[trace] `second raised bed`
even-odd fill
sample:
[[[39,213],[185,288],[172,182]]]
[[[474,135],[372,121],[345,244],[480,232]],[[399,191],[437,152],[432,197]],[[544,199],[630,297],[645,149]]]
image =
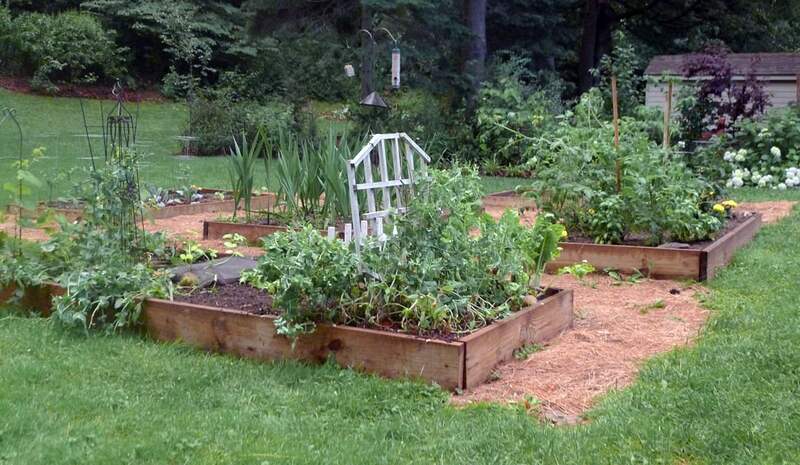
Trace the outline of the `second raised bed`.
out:
[[[675,248],[564,242],[560,244],[562,250],[558,258],[548,264],[548,271],[555,271],[559,268],[577,263],[585,260],[598,269],[613,269],[627,273],[640,272],[655,279],[690,279],[701,281],[714,277],[719,270],[730,262],[735,252],[752,240],[762,225],[761,214],[754,214],[732,229],[702,249],[683,249]]]

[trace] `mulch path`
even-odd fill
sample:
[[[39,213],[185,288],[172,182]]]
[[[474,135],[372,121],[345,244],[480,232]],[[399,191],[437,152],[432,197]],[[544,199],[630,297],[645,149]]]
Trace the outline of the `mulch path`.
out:
[[[525,402],[525,396],[532,396],[540,401],[543,415],[547,417],[564,417],[577,416],[590,408],[599,397],[612,390],[622,388],[632,383],[642,362],[655,355],[691,343],[703,327],[708,315],[695,298],[695,294],[704,290],[702,286],[685,287],[675,281],[661,280],[645,280],[635,284],[618,284],[609,276],[590,275],[581,282],[570,276],[545,276],[545,283],[550,286],[574,289],[575,327],[553,340],[540,351],[523,360],[514,360],[501,365],[496,372],[496,380],[452,397],[452,402],[458,406],[476,402]]]

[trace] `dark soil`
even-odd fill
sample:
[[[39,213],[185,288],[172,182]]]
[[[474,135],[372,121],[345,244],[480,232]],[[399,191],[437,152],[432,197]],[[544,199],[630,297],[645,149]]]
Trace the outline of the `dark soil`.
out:
[[[187,303],[221,308],[239,310],[257,315],[279,315],[280,313],[272,308],[272,297],[266,292],[247,285],[235,283],[208,288],[197,289],[187,295],[176,295],[174,300]]]
[[[688,243],[688,249],[701,250],[713,243],[717,239],[734,229],[754,214],[748,212],[735,212],[731,218],[726,221],[725,225],[714,236],[711,240],[705,240]],[[646,239],[642,236],[638,236],[628,235],[621,244],[613,244],[616,245],[643,246],[652,246],[646,243]],[[571,233],[566,242],[579,243],[595,243],[593,238]]]
[[[280,315],[281,311],[272,307],[272,298],[268,293],[243,284],[235,283],[200,289],[196,289],[188,294],[182,295],[178,294],[173,297],[176,301],[199,305],[244,311],[256,315]],[[353,325],[357,327],[400,334],[427,339],[433,339],[448,342],[453,342],[472,332],[457,333],[438,331],[408,329],[404,330],[399,323],[387,320],[377,324],[371,324]],[[555,294],[558,290],[548,289],[537,299],[541,300]]]

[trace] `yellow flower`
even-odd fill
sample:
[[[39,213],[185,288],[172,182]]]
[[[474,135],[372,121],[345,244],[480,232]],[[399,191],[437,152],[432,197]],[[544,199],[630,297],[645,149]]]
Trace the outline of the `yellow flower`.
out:
[[[561,238],[564,239],[562,238],[566,238],[568,237],[568,233],[565,228],[563,231],[562,229]]]
[[[716,204],[712,207],[714,211],[720,213],[724,213],[726,209],[725,208],[723,205],[718,203],[719,204]]]
[[[731,200],[725,200],[727,201],[723,201],[722,204],[725,208],[736,208],[738,205],[735,201]]]

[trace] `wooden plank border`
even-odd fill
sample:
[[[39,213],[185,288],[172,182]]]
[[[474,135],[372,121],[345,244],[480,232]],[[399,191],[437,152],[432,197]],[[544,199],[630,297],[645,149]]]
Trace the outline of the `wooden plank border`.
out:
[[[240,311],[148,298],[143,309],[143,322],[146,332],[154,339],[167,342],[180,341],[201,349],[265,361],[289,359],[318,363],[332,358],[341,365],[392,378],[417,378],[435,382],[447,390],[464,389],[477,386],[486,380],[497,365],[511,358],[514,350],[526,344],[546,342],[572,327],[573,318],[573,295],[571,290],[554,290],[551,295],[498,322],[453,342],[447,342],[391,332],[337,325],[320,324],[314,333],[300,337],[293,348],[288,339],[277,334],[274,321],[278,317],[267,315],[255,315]]]
[[[683,249],[617,245],[565,242],[560,244],[562,250],[559,257],[548,264],[547,269],[551,273],[562,267],[586,260],[598,269],[611,268],[628,273],[638,270],[654,279],[694,279],[700,281],[713,277],[720,268],[728,264],[736,251],[751,241],[762,225],[761,214],[755,214],[704,248],[700,249]]]
[[[416,378],[434,382],[449,390],[472,388],[487,380],[497,365],[513,357],[513,351],[527,344],[547,342],[573,326],[573,294],[571,290],[552,289],[549,295],[504,319],[471,334],[450,342],[385,331],[336,325],[320,324],[313,334],[301,336],[293,347],[288,338],[278,335],[275,326],[276,316],[255,315],[240,311],[158,299],[146,299],[143,306],[142,321],[143,331],[154,340],[166,342],[182,342],[200,349],[264,361],[288,359],[317,363],[321,363],[332,358],[340,365],[391,378]],[[52,296],[64,294],[65,290],[55,283],[40,287],[26,289],[22,298],[23,307],[40,311],[45,316],[52,314]],[[0,303],[5,302],[15,294],[16,286],[0,287]]]

